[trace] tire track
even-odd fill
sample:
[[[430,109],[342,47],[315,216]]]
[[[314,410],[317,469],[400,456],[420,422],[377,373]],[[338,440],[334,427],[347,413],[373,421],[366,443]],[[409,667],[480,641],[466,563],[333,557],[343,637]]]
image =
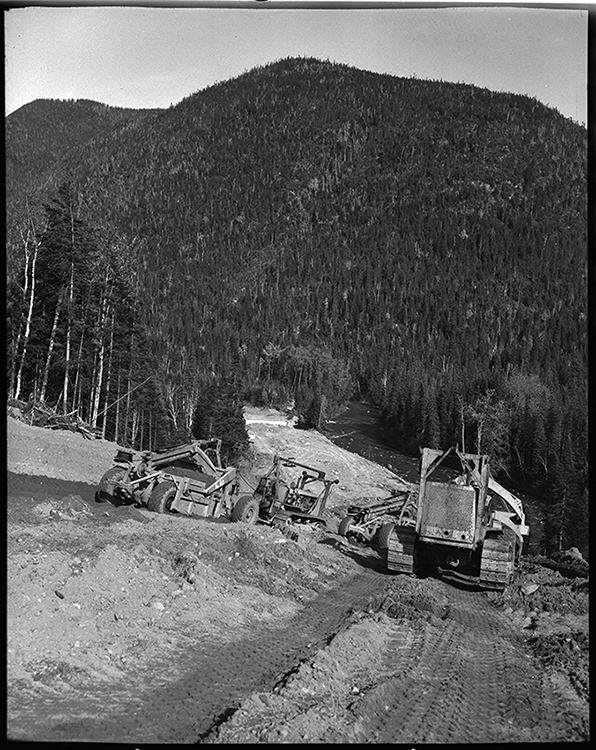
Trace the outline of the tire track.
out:
[[[57,741],[148,742],[198,742],[212,731],[254,691],[269,691],[289,676],[302,662],[325,645],[341,627],[352,610],[365,609],[372,596],[379,594],[387,584],[387,578],[365,569],[354,577],[343,581],[341,586],[319,596],[288,622],[231,644],[209,641],[199,642],[192,652],[185,652],[171,670],[183,676],[175,682],[159,682],[150,691],[134,696],[134,683],[119,687],[89,686],[68,696],[60,696],[42,711],[32,709],[29,716],[21,711],[20,718],[28,723],[27,740]],[[155,673],[160,675],[165,664],[155,665]],[[55,717],[68,718],[57,722]]]

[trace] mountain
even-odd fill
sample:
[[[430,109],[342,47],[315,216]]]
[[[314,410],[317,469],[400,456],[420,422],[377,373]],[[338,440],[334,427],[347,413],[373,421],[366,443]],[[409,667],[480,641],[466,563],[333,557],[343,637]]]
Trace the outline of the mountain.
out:
[[[12,391],[23,360],[20,394],[40,391],[47,370],[45,397],[68,402],[77,391],[64,385],[78,345],[90,361],[79,377],[80,405],[111,434],[125,428],[135,440],[155,439],[166,422],[176,429],[190,428],[196,397],[210,379],[232,378],[245,397],[271,404],[293,398],[307,422],[319,424],[354,393],[367,394],[383,407],[388,436],[404,449],[459,440],[499,455],[502,468],[541,487],[564,459],[582,477],[587,377],[586,129],[535,100],[466,85],[382,75],[308,58],[291,58],[258,68],[194,94],[167,110],[138,112],[85,102],[35,102],[6,118],[9,183],[9,281],[12,285]],[[26,357],[21,356],[28,298],[19,280],[27,276],[22,229],[33,216],[41,266],[46,262],[51,282],[39,282]],[[148,378],[127,407],[128,412],[101,414],[117,397]]]
[[[141,121],[161,110],[138,110],[113,107],[88,100],[37,100],[23,106],[7,117],[5,123],[7,149],[6,162],[7,179],[11,197],[22,192],[25,185],[30,188],[48,178],[59,176],[62,164],[68,161],[68,155],[92,141],[97,135]]]
[[[21,107],[5,119],[7,219],[10,239],[20,235],[18,227],[22,227],[31,216],[40,215],[38,210],[70,172],[79,162],[78,152],[84,154],[89,143],[98,136],[117,132],[156,114],[161,110],[138,110],[113,107],[89,100],[36,100]],[[11,259],[11,251],[15,247],[8,241],[9,267],[19,267],[20,244],[17,240],[16,258]]]

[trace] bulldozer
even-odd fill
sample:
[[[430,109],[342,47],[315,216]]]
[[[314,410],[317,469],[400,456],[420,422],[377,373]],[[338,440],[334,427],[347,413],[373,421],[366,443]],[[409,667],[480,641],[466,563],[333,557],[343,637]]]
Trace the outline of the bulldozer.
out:
[[[239,490],[236,467],[223,467],[220,454],[221,439],[194,441],[157,452],[145,451],[139,453],[119,449],[114,458],[114,466],[104,473],[99,483],[95,498],[99,502],[110,502],[115,505],[136,504],[158,513],[176,512],[183,515],[215,518],[233,515],[233,520],[254,522],[250,507],[243,506],[235,513]]]
[[[430,574],[487,589],[502,590],[510,583],[521,555],[524,539],[529,533],[521,501],[492,478],[488,455],[462,453],[454,446],[444,451],[424,447],[421,452],[419,484],[414,513],[402,521],[385,523],[378,532],[378,544],[388,571],[419,575]],[[459,459],[461,473],[449,482],[432,481],[431,476],[448,457],[454,455]]]
[[[323,515],[332,487],[340,480],[326,478],[325,472],[289,458],[275,455],[271,467],[259,479],[253,494],[239,500],[237,506],[240,512],[249,507],[252,502],[258,510],[258,520],[262,523],[276,526],[285,531],[287,526],[306,525],[312,528],[323,528],[327,526]],[[286,475],[288,469],[302,469],[298,476],[292,479]]]

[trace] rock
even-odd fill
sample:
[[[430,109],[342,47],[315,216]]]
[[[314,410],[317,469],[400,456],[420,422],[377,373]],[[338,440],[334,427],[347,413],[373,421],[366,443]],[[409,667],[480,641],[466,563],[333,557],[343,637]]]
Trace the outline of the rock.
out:
[[[152,608],[158,611],[162,611],[165,610],[165,605],[158,601],[156,601],[151,604]]]
[[[442,607],[442,608],[439,615],[440,619],[444,620],[448,618],[450,614],[450,605],[446,605]]]
[[[537,591],[539,587],[539,584],[532,582],[523,585],[521,590],[524,595],[529,595]]]
[[[563,555],[566,558],[582,562],[586,562],[584,558],[580,551],[576,547],[572,547],[564,552]]]

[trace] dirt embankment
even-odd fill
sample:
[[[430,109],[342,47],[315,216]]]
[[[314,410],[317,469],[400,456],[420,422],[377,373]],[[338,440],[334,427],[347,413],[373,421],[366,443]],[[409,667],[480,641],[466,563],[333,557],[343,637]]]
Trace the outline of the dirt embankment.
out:
[[[259,742],[381,742],[584,741],[588,739],[588,595],[586,578],[568,578],[527,558],[511,587],[501,594],[464,592],[437,581],[388,576],[375,549],[352,547],[334,533],[347,505],[359,497],[377,498],[387,495],[396,479],[388,470],[336,447],[317,432],[296,430],[276,411],[249,409],[245,416],[253,447],[252,461],[240,468],[248,490],[277,453],[320,468],[339,480],[329,501],[329,531],[289,539],[274,528],[153,514],[143,509],[94,503],[94,486],[111,463],[117,446],[77,434],[36,428],[8,418],[8,734],[10,739],[64,741]]]

